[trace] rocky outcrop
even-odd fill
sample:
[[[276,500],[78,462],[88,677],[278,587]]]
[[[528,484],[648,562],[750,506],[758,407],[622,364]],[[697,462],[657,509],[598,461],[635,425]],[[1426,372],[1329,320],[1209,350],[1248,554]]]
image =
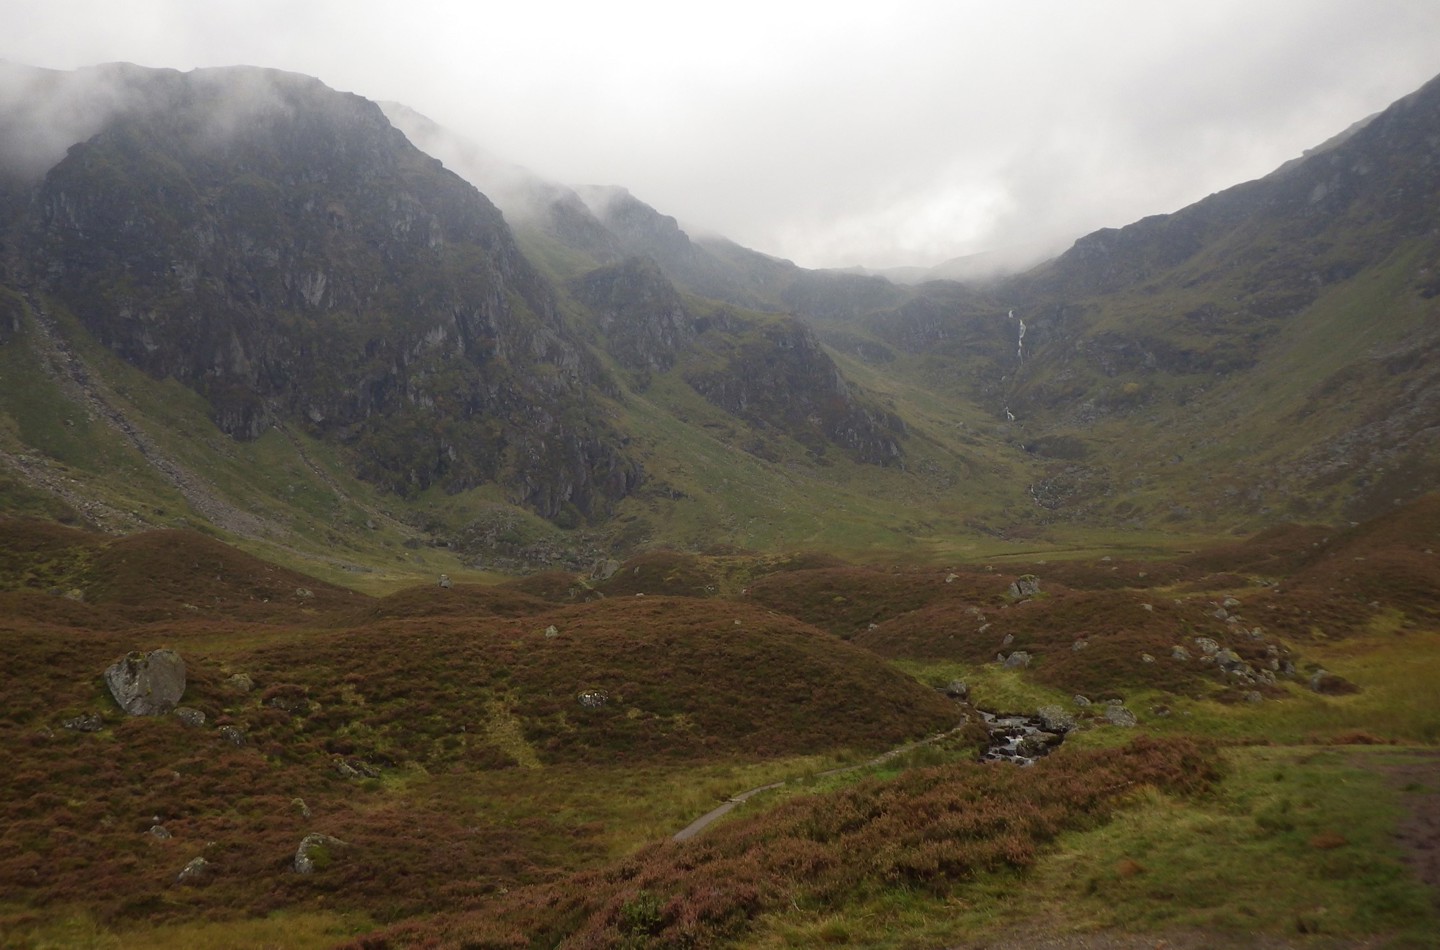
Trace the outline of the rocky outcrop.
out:
[[[186,669],[183,659],[173,650],[161,649],[146,653],[132,652],[118,659],[105,672],[106,683],[116,702],[130,715],[163,715],[173,710],[184,693],[186,684]]]
[[[327,868],[338,854],[349,847],[348,843],[332,836],[319,833],[312,833],[305,836],[298,847],[293,862],[293,868],[297,874],[309,875]]]
[[[108,348],[153,376],[176,378],[208,399],[217,426],[236,438],[250,440],[283,419],[352,448],[362,476],[406,495],[436,484],[454,492],[493,481],[506,485],[515,501],[552,518],[564,510],[601,511],[634,488],[641,474],[592,402],[595,394],[614,390],[596,360],[560,319],[549,287],[520,253],[498,209],[471,186],[413,147],[368,100],[330,90],[314,79],[266,70],[235,68],[185,73],[135,70],[135,95],[89,138],[79,142],[37,183],[24,225],[20,266]]]
[[[685,380],[712,404],[753,423],[777,427],[818,455],[823,454],[827,443],[836,445],[857,461],[880,465],[901,465],[903,460],[902,440],[908,429],[898,416],[878,406],[850,385],[808,327],[793,318],[776,318],[746,328],[724,347],[721,365],[715,366],[713,360],[684,369]]]

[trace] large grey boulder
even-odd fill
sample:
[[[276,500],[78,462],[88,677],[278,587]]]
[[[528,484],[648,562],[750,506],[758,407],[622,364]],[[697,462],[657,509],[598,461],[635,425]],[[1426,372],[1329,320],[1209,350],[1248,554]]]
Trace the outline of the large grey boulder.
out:
[[[1040,580],[1035,574],[1023,574],[1010,585],[1008,593],[1011,598],[1015,600],[1037,596],[1040,592]]]
[[[129,715],[162,715],[171,711],[183,695],[186,684],[186,671],[184,662],[175,650],[161,649],[148,653],[132,652],[120,658],[105,671],[105,680],[114,699]]]

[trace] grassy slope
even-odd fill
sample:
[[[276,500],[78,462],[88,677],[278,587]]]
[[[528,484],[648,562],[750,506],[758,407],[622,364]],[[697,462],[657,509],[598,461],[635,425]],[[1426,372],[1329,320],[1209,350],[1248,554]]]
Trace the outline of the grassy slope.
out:
[[[1440,652],[1434,557],[1437,501],[1347,531],[1289,530],[1170,562],[1089,559],[1037,565],[1046,595],[1019,605],[1004,592],[1015,571],[845,568],[824,557],[646,556],[625,564],[609,581],[413,588],[376,601],[262,564],[207,539],[155,534],[119,542],[42,525],[8,523],[0,576],[8,588],[78,590],[84,602],[13,589],[0,612],[14,682],[47,702],[12,706],[0,726],[12,762],[6,780],[3,925],[15,945],[127,939],[158,946],[264,944],[268,927],[290,926],[299,944],[321,946],[388,924],[390,946],[429,936],[584,933],[603,943],[681,933],[764,946],[919,946],[1003,938],[1017,926],[1056,930],[1200,928],[1221,945],[1249,933],[1387,934],[1395,946],[1422,946],[1436,919],[1388,838],[1403,792],[1380,780],[1404,747],[1352,744],[1440,742],[1440,715],[1427,700]],[[957,752],[934,748],[905,767],[811,780],[805,793],[758,798],[686,851],[640,848],[737,790],[820,770],[947,720],[938,696],[818,628],[886,644],[900,668],[927,684],[966,678],[978,703],[1001,710],[1065,704],[1078,685],[1121,698],[1142,717],[1139,732],[1182,742],[1113,753],[1135,734],[1088,717],[1055,759],[1033,773],[938,764]],[[1222,595],[1239,594],[1241,615],[1267,614],[1265,638],[1359,686],[1359,692],[1325,696],[1284,680],[1260,704],[1226,702],[1231,689],[1199,667],[1133,663],[1127,652],[1145,638],[1180,630],[1246,647],[1208,612]],[[97,672],[120,651],[175,646],[190,663],[188,702],[210,718],[199,731],[169,720],[126,720],[108,705]],[[1193,737],[1225,743],[1187,767],[1185,787],[1160,774],[1110,799],[1093,755],[1171,756]],[[946,816],[1035,794],[1036,821],[970,827],[948,853]],[[295,877],[286,864],[300,837],[319,829],[353,846],[317,878]],[[1335,601],[1326,589],[1342,578],[1385,603],[1324,614],[1324,634],[1284,614]],[[838,861],[822,828],[847,808],[867,817],[843,833],[931,843],[885,849],[850,840]],[[1036,656],[1029,670],[1003,670],[988,662],[1004,628]],[[174,887],[179,866],[203,853],[217,873],[204,887]],[[943,622],[981,623],[972,606],[992,622],[974,656]],[[102,713],[101,733],[70,733],[58,721],[92,709]],[[603,689],[608,705],[586,710],[573,701],[581,690]],[[215,724],[243,727],[245,747],[219,742]],[[242,694],[226,678],[237,670],[255,677],[256,690]],[[343,778],[338,765],[381,768],[375,778]],[[1081,622],[1094,645],[1077,654],[1069,646]],[[174,836],[164,842],[146,835],[157,814]],[[258,916],[236,925],[203,922],[244,911]],[[1058,799],[1045,799],[1043,774],[1061,783]],[[935,794],[972,802],[954,813]],[[873,868],[850,855],[889,854]]]

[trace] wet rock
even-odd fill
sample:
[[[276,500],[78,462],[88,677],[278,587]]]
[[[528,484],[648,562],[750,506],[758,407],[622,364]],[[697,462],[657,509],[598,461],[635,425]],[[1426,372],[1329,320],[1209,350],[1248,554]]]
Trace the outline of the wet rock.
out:
[[[1138,722],[1136,715],[1125,706],[1118,704],[1109,704],[1105,710],[1105,718],[1110,724],[1127,728],[1136,726]]]
[[[185,664],[177,652],[167,649],[160,649],[148,653],[132,652],[118,659],[104,672],[107,686],[118,704],[130,715],[162,715],[173,709],[183,695],[186,683]]]
[[[174,709],[174,714],[184,724],[191,727],[200,727],[204,725],[206,721],[206,716],[204,712],[196,708],[185,706],[181,706]]]
[[[338,854],[349,847],[348,843],[340,839],[320,833],[311,833],[304,837],[297,849],[293,863],[294,871],[305,876],[323,870],[331,864]]]
[[[1013,599],[1019,599],[1033,597],[1039,594],[1041,589],[1039,578],[1033,574],[1025,574],[1016,579],[1009,587],[1009,596]]]
[[[1077,721],[1074,716],[1058,705],[1048,705],[1040,708],[1036,713],[1043,727],[1048,733],[1065,733],[1076,727]]]
[[[176,877],[176,885],[193,885],[203,883],[211,876],[213,865],[203,857],[197,857],[186,864]]]
[[[68,730],[82,732],[99,732],[103,727],[103,721],[98,714],[88,713],[62,721],[62,727]]]

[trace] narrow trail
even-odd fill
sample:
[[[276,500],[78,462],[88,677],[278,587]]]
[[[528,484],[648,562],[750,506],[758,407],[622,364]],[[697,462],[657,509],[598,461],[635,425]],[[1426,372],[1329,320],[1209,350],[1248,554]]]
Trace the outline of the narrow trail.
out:
[[[798,777],[749,789],[733,796],[714,809],[702,815],[672,836],[673,841],[684,841],[688,840],[753,796],[798,781]],[[870,760],[817,773],[816,777],[827,776],[846,773],[878,765],[920,747],[938,742],[958,734],[968,723],[968,718],[951,730],[894,748]]]

